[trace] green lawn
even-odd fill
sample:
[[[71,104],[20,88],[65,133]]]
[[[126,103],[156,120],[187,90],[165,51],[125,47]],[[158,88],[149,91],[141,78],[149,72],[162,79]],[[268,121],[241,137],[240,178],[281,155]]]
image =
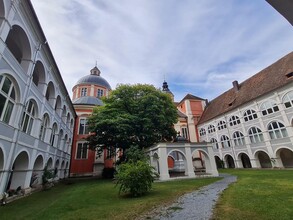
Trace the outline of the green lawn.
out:
[[[238,219],[261,220],[278,220],[293,219],[293,170],[246,170],[223,170],[220,172],[226,172],[238,176],[238,181],[230,186],[222,195],[216,206],[213,219],[234,220]]]
[[[100,180],[84,180],[73,183],[75,184],[68,185],[61,183],[47,191],[42,191],[0,207],[0,219],[6,220],[7,219],[79,219],[133,219],[141,214],[165,203],[171,202],[181,195],[218,180],[218,178],[209,178],[205,179],[198,179],[174,181],[155,183],[151,193],[140,198],[130,198],[118,195],[118,187],[114,188],[115,184],[110,181]]]

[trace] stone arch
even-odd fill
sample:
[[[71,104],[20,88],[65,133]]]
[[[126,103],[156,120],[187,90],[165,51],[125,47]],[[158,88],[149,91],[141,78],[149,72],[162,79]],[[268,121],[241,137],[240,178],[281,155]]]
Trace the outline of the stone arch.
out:
[[[17,61],[22,67],[25,72],[27,72],[29,67],[29,61],[31,60],[31,56],[32,54],[30,42],[28,37],[25,31],[18,25],[13,25],[9,32],[5,42],[8,48]]]
[[[61,165],[60,170],[61,168],[60,173],[60,178],[64,178],[65,165],[65,161],[63,159]]]
[[[67,113],[66,122],[67,126],[71,125],[70,124],[70,113],[69,112]]]
[[[58,178],[60,174],[59,173],[60,169],[59,165],[60,167],[60,162],[58,158],[55,163],[54,172],[54,173]]]
[[[7,191],[9,189],[16,189],[19,187],[21,187],[21,189],[26,188],[25,183],[28,170],[29,160],[29,156],[27,152],[25,151],[23,151],[19,153],[15,159],[13,164],[12,169],[7,187]]]
[[[55,89],[54,85],[52,81],[51,80],[48,84],[45,96],[47,100],[52,107],[54,106],[55,96]]]
[[[217,168],[219,169],[224,168],[224,165],[222,161],[219,156],[214,156]]]
[[[47,170],[52,170],[53,168],[53,159],[51,157],[47,160],[46,167],[47,165]]]
[[[192,160],[195,173],[207,173],[211,172],[212,168],[210,158],[207,152],[203,150],[199,149],[197,149],[192,152]]]
[[[59,150],[66,151],[66,149],[68,141],[68,136],[69,135],[65,134],[64,138],[63,147]]]
[[[235,168],[235,163],[233,158],[230,154],[226,154],[224,157],[225,167],[228,168]]]
[[[33,79],[32,79],[34,84],[35,84],[41,93],[43,94],[43,90],[45,85],[46,79],[45,69],[43,63],[41,61],[37,61],[34,68],[33,73]]]
[[[272,168],[272,165],[271,160],[269,156],[266,152],[262,151],[259,151],[255,152],[255,158],[258,159],[259,165],[262,168]]]
[[[70,128],[72,132],[73,130],[74,122],[73,117],[70,122]]]
[[[62,145],[61,141],[62,142],[63,135],[63,131],[64,130],[60,129],[58,137],[57,146],[55,146],[59,149],[63,148],[61,147]]]
[[[66,122],[66,115],[67,109],[66,111],[66,107],[64,104],[62,111],[62,115],[61,116],[64,123]]]
[[[54,108],[57,114],[57,115],[61,116],[61,111],[62,109],[61,104],[62,106],[61,102],[61,98],[60,95],[57,95],[56,100],[55,107]]]
[[[291,149],[285,148],[279,148],[276,152],[276,157],[280,159],[279,163],[280,162],[281,162],[283,167],[286,168],[293,168],[293,151]]]
[[[33,168],[32,178],[31,179],[30,186],[33,187],[38,184],[41,184],[42,182],[42,174],[44,166],[44,160],[42,155],[38,155],[36,159],[35,160]]]
[[[69,164],[67,160],[66,163],[64,173],[64,178],[66,178],[68,174]]]
[[[188,174],[187,162],[186,157],[183,152],[180,152],[182,151],[175,149],[177,150],[174,150],[170,151],[167,158],[168,158],[168,168],[170,177],[184,176]],[[173,160],[174,164],[173,164],[170,162],[173,158],[174,162]]]
[[[242,161],[241,162],[242,168],[252,168],[251,162],[249,156],[245,153],[242,152],[238,154],[238,160]]]

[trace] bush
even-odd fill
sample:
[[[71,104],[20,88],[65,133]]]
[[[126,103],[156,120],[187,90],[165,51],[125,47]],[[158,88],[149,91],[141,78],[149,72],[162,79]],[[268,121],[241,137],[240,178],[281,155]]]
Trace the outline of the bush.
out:
[[[116,172],[115,168],[104,168],[102,172],[102,177],[106,179],[113,179],[114,177],[115,172]]]
[[[117,173],[115,176],[116,180],[117,178],[117,182],[116,186],[120,184],[119,193],[123,192],[125,193],[129,193],[133,196],[140,196],[146,193],[151,189],[155,174],[154,169],[152,166],[150,166],[148,162],[144,161],[136,161],[138,162],[134,162],[122,163],[122,164],[118,166]]]

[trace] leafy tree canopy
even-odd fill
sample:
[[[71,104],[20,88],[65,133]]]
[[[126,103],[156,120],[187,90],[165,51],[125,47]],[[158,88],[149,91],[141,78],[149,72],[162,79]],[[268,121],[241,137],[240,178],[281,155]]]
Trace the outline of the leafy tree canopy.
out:
[[[94,133],[88,139],[90,147],[94,149],[97,148],[101,151],[104,147],[108,147],[126,149],[131,146],[135,145],[142,149],[146,147],[149,147],[159,142],[172,140],[176,135],[173,125],[177,122],[177,111],[170,97],[153,86],[138,84],[136,85],[120,85],[111,93],[109,97],[103,99],[104,104],[105,105],[94,109],[93,115],[89,119],[89,129]]]

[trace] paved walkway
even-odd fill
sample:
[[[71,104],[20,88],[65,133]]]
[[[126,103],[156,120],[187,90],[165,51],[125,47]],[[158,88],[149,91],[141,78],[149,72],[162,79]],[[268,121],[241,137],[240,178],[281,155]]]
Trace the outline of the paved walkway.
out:
[[[186,194],[179,198],[176,202],[169,206],[161,208],[152,212],[149,216],[147,215],[143,217],[144,219],[163,220],[179,220],[177,219],[186,220],[207,220],[211,218],[213,212],[213,208],[217,201],[222,191],[226,189],[230,183],[237,181],[237,177],[226,174],[221,174],[219,175],[225,178],[207,186],[203,187],[198,190],[191,193]]]

